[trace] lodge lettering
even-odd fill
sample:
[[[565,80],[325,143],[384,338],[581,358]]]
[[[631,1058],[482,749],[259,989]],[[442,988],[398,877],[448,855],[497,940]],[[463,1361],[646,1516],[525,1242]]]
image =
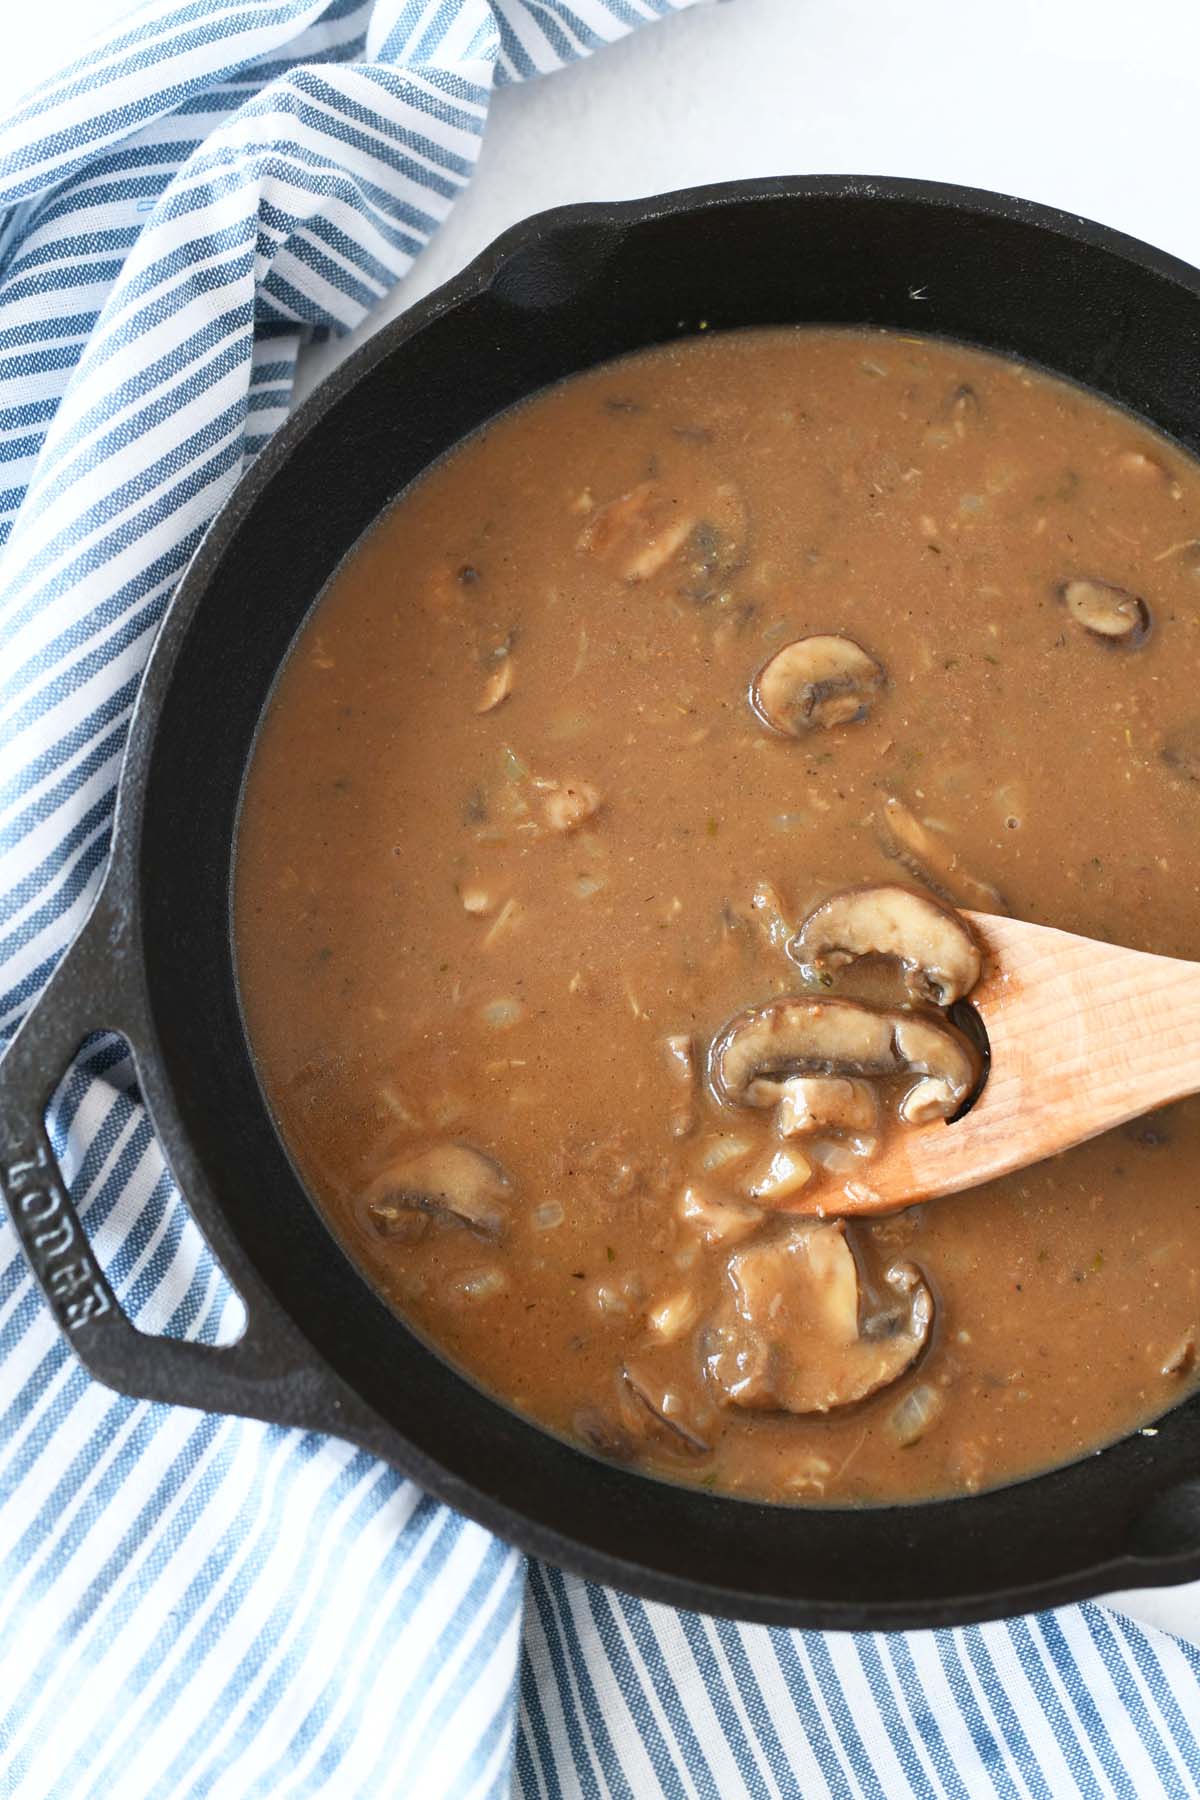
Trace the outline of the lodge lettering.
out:
[[[0,1169],[0,1191],[23,1241],[28,1257],[62,1325],[70,1331],[110,1310],[111,1304],[101,1276],[77,1228],[55,1166],[44,1146],[39,1146],[30,1154],[22,1155]]]

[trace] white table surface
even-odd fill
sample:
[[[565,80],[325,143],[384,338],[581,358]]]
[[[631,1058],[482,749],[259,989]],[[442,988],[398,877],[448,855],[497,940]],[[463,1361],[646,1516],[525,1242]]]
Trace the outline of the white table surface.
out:
[[[765,174],[826,172],[908,176],[956,181],[1022,195],[1108,222],[1200,265],[1200,6],[1193,0],[782,0],[730,0],[669,19],[550,80],[496,94],[476,180],[408,279],[351,338],[312,348],[303,358],[298,398],[379,325],[451,275],[508,225],[537,210],[569,201],[629,197],[707,181]],[[12,2],[4,19],[5,55],[0,61],[0,108],[59,62],[74,33],[130,9],[130,0],[54,0],[35,8]],[[1200,1641],[1200,1583],[1118,1597],[1125,1611]]]

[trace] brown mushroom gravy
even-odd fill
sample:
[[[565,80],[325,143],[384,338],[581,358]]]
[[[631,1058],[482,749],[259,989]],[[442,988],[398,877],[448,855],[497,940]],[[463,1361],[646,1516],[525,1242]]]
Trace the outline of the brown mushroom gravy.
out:
[[[1172,956],[1200,955],[1196,844],[1200,818],[1200,467],[1141,423],[1056,378],[950,343],[859,330],[777,329],[692,338],[579,376],[492,423],[414,485],[350,554],[301,632],[265,717],[247,782],[236,874],[236,938],[247,1025],[266,1092],[302,1177],[350,1253],[409,1322],[486,1388],[552,1430],[664,1476],[776,1500],[875,1502],[977,1490],[1071,1459],[1159,1416],[1191,1388],[1200,1310],[1200,1103],[1191,1100],[1014,1177],[884,1218],[838,1219],[838,1199],[889,1130],[940,1130],[978,1077],[978,1054],[946,1013],[978,977],[978,954],[954,907],[996,910]]]

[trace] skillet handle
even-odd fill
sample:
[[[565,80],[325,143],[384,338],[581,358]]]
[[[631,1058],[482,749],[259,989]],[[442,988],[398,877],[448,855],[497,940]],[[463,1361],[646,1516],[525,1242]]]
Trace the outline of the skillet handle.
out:
[[[236,1343],[221,1347],[144,1334],[127,1318],[94,1256],[62,1177],[44,1122],[45,1107],[73,1056],[88,1033],[106,1027],[122,1032],[137,1052],[146,1050],[148,1037],[140,996],[128,980],[127,924],[120,902],[109,903],[103,889],[86,921],[0,1060],[0,1200],[16,1228],[32,1271],[68,1345],[95,1379],[132,1397],[353,1434],[354,1401],[329,1370],[322,1367],[290,1321],[271,1308],[249,1269],[232,1275],[247,1307],[248,1327]]]

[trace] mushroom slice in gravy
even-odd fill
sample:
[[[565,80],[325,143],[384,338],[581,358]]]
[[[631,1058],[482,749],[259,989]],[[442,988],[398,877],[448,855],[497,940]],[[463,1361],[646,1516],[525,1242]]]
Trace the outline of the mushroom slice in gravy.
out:
[[[630,1433],[602,1409],[592,1406],[579,1408],[571,1422],[574,1435],[596,1454],[606,1459],[619,1462],[631,1461],[636,1453],[636,1445]]]
[[[611,564],[626,582],[633,585],[651,578],[686,544],[697,522],[694,513],[684,507],[657,482],[649,479],[607,503],[593,514],[579,536],[577,547]]]
[[[711,1450],[712,1410],[697,1387],[691,1347],[667,1346],[643,1348],[627,1359],[621,1371],[623,1386],[634,1404],[625,1411],[632,1425],[643,1424],[674,1448],[695,1456]]]
[[[630,586],[651,580],[670,563],[679,573],[681,595],[699,606],[715,599],[745,559],[747,516],[744,500],[733,483],[717,482],[698,493],[681,496],[661,481],[650,478],[594,511],[577,540],[577,547],[609,563]]]
[[[863,1400],[908,1371],[928,1340],[934,1309],[932,1295],[918,1271],[910,1264],[896,1263],[882,1276],[880,1305],[864,1310],[859,1270],[843,1221],[789,1226],[783,1233],[731,1255],[727,1269],[728,1286],[707,1341],[706,1368],[711,1388],[723,1404],[758,1410],[780,1410],[795,1413],[825,1412]]]
[[[945,904],[896,884],[884,884],[836,893],[810,914],[789,946],[789,953],[803,966],[818,972],[836,968],[866,955],[896,958],[905,972],[907,987],[913,998],[948,1007],[968,993],[980,977],[981,959],[979,948],[966,922]]]
[[[896,1072],[891,1022],[886,1014],[849,1000],[784,998],[736,1016],[713,1046],[712,1079],[718,1095],[731,1104],[768,1107],[778,1103],[782,1081],[795,1074],[883,1075]]]
[[[512,1191],[511,1179],[493,1159],[467,1146],[449,1143],[436,1145],[398,1159],[373,1182],[367,1198],[367,1214],[390,1236],[393,1223],[404,1213],[441,1219],[467,1227],[481,1237],[493,1240],[501,1238],[508,1220],[508,1200]]]
[[[763,721],[785,735],[799,736],[812,728],[826,728],[864,720],[886,680],[883,668],[859,644],[839,635],[814,635],[791,642],[776,653],[759,672],[750,690],[753,707]]]
[[[1072,579],[1059,584],[1058,593],[1072,619],[1091,634],[1110,644],[1132,649],[1144,641],[1150,629],[1151,619],[1149,608],[1143,599],[1116,585],[1093,579]]]
[[[933,1101],[947,1117],[968,1097],[980,1073],[979,1056],[965,1037],[945,1021],[902,1012],[877,1009],[846,999],[815,1000],[786,997],[737,1016],[715,1043],[712,1056],[712,1079],[717,1094],[731,1104],[761,1107],[776,1105],[782,1097],[782,1083],[796,1075],[834,1075],[846,1077],[882,1077],[914,1072],[938,1084],[924,1096],[927,1108]]]
[[[977,1050],[962,1033],[942,1021],[903,1013],[895,1015],[895,1049],[902,1066],[924,1077],[909,1092],[898,1108],[901,1119],[910,1124],[922,1124],[941,1117],[949,1118],[967,1100],[979,1079],[982,1067]]]
[[[947,902],[985,912],[1008,913],[1000,891],[990,884],[977,878],[962,866],[957,853],[945,837],[922,823],[897,795],[888,795],[883,803],[882,844],[885,853],[895,858],[912,875],[935,894]]]

